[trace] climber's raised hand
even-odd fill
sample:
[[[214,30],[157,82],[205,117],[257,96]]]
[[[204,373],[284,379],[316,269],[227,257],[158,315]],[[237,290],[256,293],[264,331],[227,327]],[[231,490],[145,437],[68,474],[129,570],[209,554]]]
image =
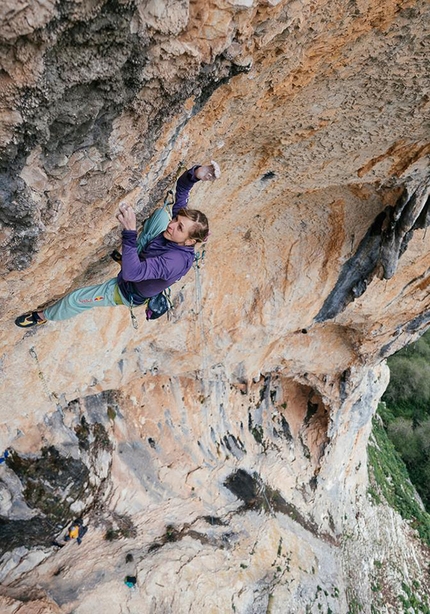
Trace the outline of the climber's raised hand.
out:
[[[200,166],[200,167],[195,170],[194,174],[196,178],[202,181],[213,181],[219,178],[221,173],[219,166],[215,161],[211,161],[210,164]]]
[[[120,203],[119,210],[116,216],[118,220],[124,228],[126,230],[137,230],[136,220],[136,216],[133,208],[125,203]]]

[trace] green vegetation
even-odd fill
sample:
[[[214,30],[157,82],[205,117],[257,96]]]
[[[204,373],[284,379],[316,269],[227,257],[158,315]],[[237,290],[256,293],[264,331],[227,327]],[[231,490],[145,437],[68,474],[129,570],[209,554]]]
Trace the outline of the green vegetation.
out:
[[[362,604],[354,597],[349,601],[348,606],[348,610],[347,614],[359,614],[363,612],[364,610]]]
[[[256,426],[253,426],[251,432],[253,436],[257,443],[262,444],[263,442],[263,430],[262,426],[258,425],[254,425]]]
[[[400,594],[398,597],[399,602],[403,604],[404,612],[409,612],[411,611],[422,614],[430,614],[430,610],[427,597],[425,595],[421,595],[417,592],[420,588],[419,584],[415,582],[412,590],[404,581],[402,584],[402,589],[404,594]]]
[[[430,511],[430,330],[416,342],[404,348],[388,360],[390,371],[390,383],[383,398],[384,402],[380,405],[379,412],[389,437],[407,467],[411,480],[415,486],[427,510]]]
[[[109,419],[113,422],[115,419],[117,414],[116,413],[115,409],[111,406],[109,405],[107,408],[107,414]]]
[[[423,510],[415,494],[415,490],[410,480],[406,466],[390,440],[378,416],[374,419],[372,435],[368,451],[371,474],[373,476],[369,493],[376,503],[380,503],[382,496],[388,504],[399,512],[403,518],[411,521],[411,525],[416,529],[423,540],[430,546],[430,515]]]
[[[395,416],[399,416],[412,418],[415,424],[430,417],[430,330],[416,342],[407,346],[388,359],[391,374],[390,383],[383,398]]]
[[[122,538],[132,538],[136,537],[136,530],[130,517],[123,515],[114,514],[114,521],[116,526],[115,529],[111,523],[104,536],[104,540],[111,541]]]
[[[373,423],[372,435],[368,448],[370,483],[369,493],[377,504],[384,500],[415,528],[424,542],[430,547],[430,461],[430,331],[415,343],[410,345],[387,360],[390,370],[390,383],[379,407]],[[428,598],[415,580],[410,587],[405,580],[397,597],[398,611],[404,614],[414,611],[418,614],[430,614]],[[382,594],[380,582],[376,578],[371,587],[376,597]],[[361,611],[360,604],[349,604],[349,614],[355,614]],[[379,602],[373,602],[377,607],[371,606],[372,614],[378,612]],[[375,561],[375,569],[381,571],[382,565],[380,561]]]

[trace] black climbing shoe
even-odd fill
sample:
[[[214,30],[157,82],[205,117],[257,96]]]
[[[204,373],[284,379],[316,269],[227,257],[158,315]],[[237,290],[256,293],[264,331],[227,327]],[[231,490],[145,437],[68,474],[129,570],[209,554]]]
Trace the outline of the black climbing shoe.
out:
[[[114,250],[110,255],[111,258],[116,262],[120,264],[121,264],[122,260],[122,255],[118,250]]]
[[[15,323],[18,327],[27,328],[41,325],[46,323],[48,321],[45,319],[40,317],[37,312],[31,312],[22,315],[15,319]]]

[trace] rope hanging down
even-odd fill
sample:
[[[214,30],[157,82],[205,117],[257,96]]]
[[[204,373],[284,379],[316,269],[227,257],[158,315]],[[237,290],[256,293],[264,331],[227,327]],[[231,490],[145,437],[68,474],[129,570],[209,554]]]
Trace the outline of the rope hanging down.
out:
[[[63,409],[59,401],[58,395],[54,392],[50,391],[48,386],[39,361],[35,348],[33,346],[29,348],[29,352],[33,359],[34,359],[37,366],[39,379],[41,380],[43,389],[51,402],[55,403],[57,409],[62,415]]]
[[[201,252],[196,252],[193,266],[195,274],[195,307],[200,337],[200,346],[202,349],[202,374],[203,386],[207,378],[208,366],[207,341],[203,315],[202,293],[201,276],[201,269],[204,264],[204,260],[206,252],[205,246],[203,245]]]

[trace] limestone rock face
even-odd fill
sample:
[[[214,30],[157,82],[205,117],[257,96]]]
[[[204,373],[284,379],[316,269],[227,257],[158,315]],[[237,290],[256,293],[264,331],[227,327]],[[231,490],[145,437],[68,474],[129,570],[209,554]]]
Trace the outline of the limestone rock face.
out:
[[[373,507],[369,500],[366,449],[375,407],[389,380],[384,358],[425,332],[430,320],[429,192],[429,3],[416,0],[303,2],[279,0],[163,1],[124,0],[4,1],[0,10],[1,98],[0,242],[2,262],[0,452],[10,451],[0,466],[1,612],[217,613],[398,611],[402,586],[419,583],[425,595],[427,554],[412,529],[387,507]],[[25,331],[13,326],[16,315],[46,305],[75,288],[113,278],[119,270],[108,254],[121,243],[115,213],[121,200],[134,205],[141,221],[162,203],[181,169],[213,159],[221,165],[221,179],[194,186],[190,202],[210,218],[211,236],[197,265],[173,289],[174,309],[170,317],[147,323],[141,310],[136,331],[125,307],[97,309],[71,320]],[[63,539],[71,522],[79,516],[89,528],[80,545]]]

